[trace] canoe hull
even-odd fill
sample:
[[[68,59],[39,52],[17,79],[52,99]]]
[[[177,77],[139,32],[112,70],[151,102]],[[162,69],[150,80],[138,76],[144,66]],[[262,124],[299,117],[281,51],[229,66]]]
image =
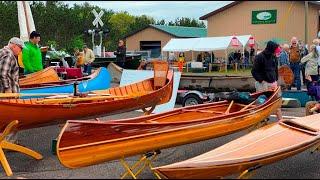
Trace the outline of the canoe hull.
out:
[[[317,142],[315,142],[308,145],[292,151],[285,153],[276,155],[272,157],[263,159],[264,160],[248,162],[244,163],[240,163],[232,165],[222,166],[215,166],[203,168],[182,168],[172,169],[174,168],[166,169],[164,168],[160,170],[158,169],[154,169],[155,172],[159,174],[162,178],[173,179],[218,179],[231,175],[235,174],[239,174],[249,168],[255,167],[259,167],[273,163],[287,158],[297,154],[306,150],[317,144]]]
[[[22,86],[34,84],[46,83],[51,82],[55,82],[60,80],[60,79],[53,67],[49,67],[41,71],[30,74],[23,78],[19,79],[19,85]]]
[[[107,161],[144,153],[154,150],[167,148],[184,144],[196,142],[229,134],[249,127],[268,117],[274,111],[281,106],[281,98],[279,98],[259,110],[244,114],[234,117],[230,117],[219,121],[213,122],[213,120],[209,119],[201,123],[195,122],[183,125],[163,125],[161,129],[173,129],[169,131],[161,131],[155,122],[151,126],[150,124],[152,130],[148,131],[145,135],[133,138],[120,140],[116,142],[98,143],[87,146],[79,146],[75,148],[63,148],[68,146],[64,144],[72,137],[66,132],[66,128],[72,129],[79,128],[79,130],[76,134],[78,139],[92,138],[96,132],[101,132],[114,131],[115,134],[128,131],[129,132],[139,129],[139,125],[126,129],[120,125],[118,129],[123,128],[124,130],[117,132],[113,129],[104,129],[104,124],[93,124],[91,123],[71,126],[72,121],[66,123],[58,138],[57,149],[57,154],[60,161],[64,166],[71,168],[76,168],[96,164]],[[94,132],[90,133],[88,129],[94,129]],[[87,131],[80,131],[85,129]],[[101,133],[99,136],[103,136]]]
[[[91,79],[81,81],[78,86],[79,90],[79,92],[86,92],[94,90],[101,90],[110,88],[111,84],[111,77],[109,73],[106,68],[101,68],[97,75]],[[32,88],[23,88],[21,89],[21,93],[32,93],[30,94],[37,93],[73,93],[74,89],[73,87],[73,83],[68,83],[70,84],[58,85],[48,86]],[[36,98],[34,97],[23,97],[26,98]]]

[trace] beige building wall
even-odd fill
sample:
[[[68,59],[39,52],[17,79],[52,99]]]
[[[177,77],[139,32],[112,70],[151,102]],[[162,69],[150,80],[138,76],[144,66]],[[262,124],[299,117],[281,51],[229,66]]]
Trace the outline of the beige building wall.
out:
[[[177,38],[169,34],[156,29],[151,27],[149,27],[133,35],[126,38],[126,46],[128,51],[140,50],[140,41],[161,41],[161,49],[169,42],[171,38]],[[191,52],[185,52],[185,56],[187,61],[191,60],[192,54]],[[166,57],[169,55],[165,51],[164,56]],[[179,52],[175,53],[176,57],[178,58]],[[194,57],[196,57],[195,53],[194,52]]]
[[[304,35],[305,19],[304,2],[294,1],[245,1],[234,6],[212,16],[207,19],[208,25],[208,36],[215,36],[238,35],[252,34],[256,39],[258,41],[262,41],[273,38],[281,38],[290,41],[291,37],[295,36],[304,42],[305,34]],[[277,12],[277,24],[251,24],[252,11],[263,10],[271,10],[276,8]],[[308,28],[309,28],[308,43],[310,44],[317,35],[319,27],[319,13],[315,5],[309,3]]]

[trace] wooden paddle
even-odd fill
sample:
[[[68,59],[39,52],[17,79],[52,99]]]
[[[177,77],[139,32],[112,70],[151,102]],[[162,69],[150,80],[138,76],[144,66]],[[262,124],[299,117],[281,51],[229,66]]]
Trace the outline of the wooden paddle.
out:
[[[69,93],[0,93],[0,98],[15,98],[29,96],[47,96],[62,95],[72,95]]]
[[[83,97],[85,98],[79,97],[71,97],[60,99],[49,99],[39,100],[34,103],[41,104],[51,104],[66,103],[70,103],[86,101],[91,101],[104,100],[116,98],[128,98],[133,96],[99,96],[97,97]]]

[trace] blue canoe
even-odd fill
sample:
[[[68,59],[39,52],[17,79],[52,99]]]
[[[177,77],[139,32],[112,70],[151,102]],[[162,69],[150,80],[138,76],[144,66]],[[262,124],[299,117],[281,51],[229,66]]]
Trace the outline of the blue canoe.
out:
[[[79,92],[87,92],[95,90],[101,90],[110,88],[111,84],[111,76],[107,69],[103,67],[102,67],[98,69],[93,73],[85,78],[79,78],[82,79],[81,82],[79,79],[79,84],[78,86]],[[69,83],[61,84],[49,85],[51,84],[43,85],[39,86],[41,87],[21,88],[20,93],[31,94],[37,93],[41,94],[50,93],[54,94],[61,93],[73,93],[74,89],[74,82],[77,80],[71,80],[73,81],[69,81]],[[37,98],[35,97],[22,97],[25,98]]]

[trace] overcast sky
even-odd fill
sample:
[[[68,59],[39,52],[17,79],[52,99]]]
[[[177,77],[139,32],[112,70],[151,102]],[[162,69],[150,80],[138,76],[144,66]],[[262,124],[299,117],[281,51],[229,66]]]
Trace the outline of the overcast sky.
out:
[[[85,1],[87,2],[92,5],[96,5],[102,8],[107,9],[111,9],[116,12],[122,11],[126,11],[132,15],[142,15],[144,14],[152,17],[156,20],[166,19],[166,22],[175,20],[176,18],[183,17],[195,18],[195,19],[199,20],[199,16],[200,17],[208,13],[213,12],[212,11],[232,2],[233,1]],[[84,1],[63,1],[71,7],[75,4],[83,4]]]

